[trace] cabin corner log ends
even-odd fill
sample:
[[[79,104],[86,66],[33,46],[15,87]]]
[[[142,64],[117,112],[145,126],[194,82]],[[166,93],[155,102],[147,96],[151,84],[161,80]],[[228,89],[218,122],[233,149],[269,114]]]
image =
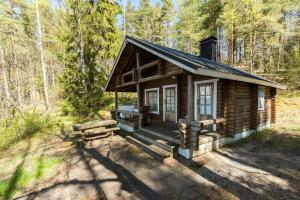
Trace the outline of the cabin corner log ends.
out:
[[[178,124],[178,126],[180,134],[180,147],[183,149],[199,150],[199,136],[201,135],[201,131],[204,131],[206,127],[210,126],[211,125],[222,125],[226,122],[226,118],[217,118],[219,119],[214,119],[198,121],[194,121],[188,122],[188,120],[186,119],[179,119]]]

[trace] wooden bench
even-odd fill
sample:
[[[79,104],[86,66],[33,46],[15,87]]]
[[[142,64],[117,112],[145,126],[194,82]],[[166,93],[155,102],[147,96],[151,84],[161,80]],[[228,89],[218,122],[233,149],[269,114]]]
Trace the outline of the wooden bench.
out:
[[[93,121],[81,124],[77,124],[73,125],[73,131],[74,129],[76,135],[79,135],[82,139],[83,142],[91,141],[93,140],[105,138],[109,136],[113,136],[114,132],[120,130],[120,128],[116,126],[118,122],[115,120],[96,120],[98,121]]]

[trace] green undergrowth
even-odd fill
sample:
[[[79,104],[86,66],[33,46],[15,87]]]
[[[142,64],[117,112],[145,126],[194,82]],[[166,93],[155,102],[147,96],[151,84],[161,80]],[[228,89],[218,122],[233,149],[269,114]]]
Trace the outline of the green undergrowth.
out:
[[[12,199],[21,195],[26,191],[30,190],[38,186],[39,183],[50,182],[59,174],[61,165],[68,157],[73,147],[73,144],[62,132],[66,133],[71,131],[74,118],[69,116],[61,116],[53,114],[46,114],[33,110],[17,115],[11,120],[2,121],[0,128],[0,200],[4,199],[7,200]]]
[[[38,133],[49,132],[54,128],[59,125],[59,120],[49,114],[45,114],[34,110],[26,111],[24,113],[15,115],[12,119],[8,119],[1,122],[0,127],[0,151],[1,151],[7,148],[11,145],[26,138],[28,138]]]

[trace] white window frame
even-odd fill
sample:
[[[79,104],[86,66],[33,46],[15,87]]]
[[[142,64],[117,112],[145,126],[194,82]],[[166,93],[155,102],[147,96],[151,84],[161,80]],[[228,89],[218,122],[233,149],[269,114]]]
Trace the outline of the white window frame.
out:
[[[160,99],[159,92],[159,88],[148,88],[150,89],[145,89],[144,92],[144,105],[146,105],[147,97],[146,93],[150,91],[156,91],[158,95],[157,96],[157,106],[158,104],[157,109],[159,110],[155,111],[151,111],[149,112],[155,114],[159,115],[160,111],[159,113],[160,109],[159,104],[159,97]]]
[[[198,85],[203,84],[209,83],[213,83],[213,112],[212,114],[214,119],[218,118],[217,117],[217,82],[220,80],[218,79],[210,79],[206,80],[200,81],[195,81],[194,84],[194,120],[198,121],[198,115],[197,98],[198,93],[197,89]],[[213,125],[213,130],[216,131],[216,124]]]
[[[265,87],[263,86],[259,86],[258,89],[258,103],[257,107],[258,105],[258,110],[260,111],[264,111],[265,109]],[[263,92],[263,102],[262,107],[259,107],[260,98],[261,98],[260,94],[260,90],[264,91]]]
[[[165,90],[166,88],[170,88],[175,87],[175,114],[176,124],[178,120],[177,117],[177,100],[178,96],[177,91],[177,84],[173,84],[171,85],[164,85],[163,88],[163,121],[165,121]]]

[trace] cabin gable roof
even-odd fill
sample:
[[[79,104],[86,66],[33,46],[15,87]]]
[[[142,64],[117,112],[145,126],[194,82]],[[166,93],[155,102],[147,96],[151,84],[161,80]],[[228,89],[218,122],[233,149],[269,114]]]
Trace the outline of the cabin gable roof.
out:
[[[170,48],[128,36],[126,36],[118,56],[115,62],[112,70],[106,85],[105,90],[107,90],[109,84],[112,76],[123,52],[127,44],[129,43],[157,56],[176,65],[181,68],[191,73],[196,74],[202,75],[233,80],[251,83],[273,87],[281,89],[286,89],[286,86],[279,84],[275,82],[259,76],[243,71],[231,66],[218,63],[204,58],[199,56],[193,55]]]

